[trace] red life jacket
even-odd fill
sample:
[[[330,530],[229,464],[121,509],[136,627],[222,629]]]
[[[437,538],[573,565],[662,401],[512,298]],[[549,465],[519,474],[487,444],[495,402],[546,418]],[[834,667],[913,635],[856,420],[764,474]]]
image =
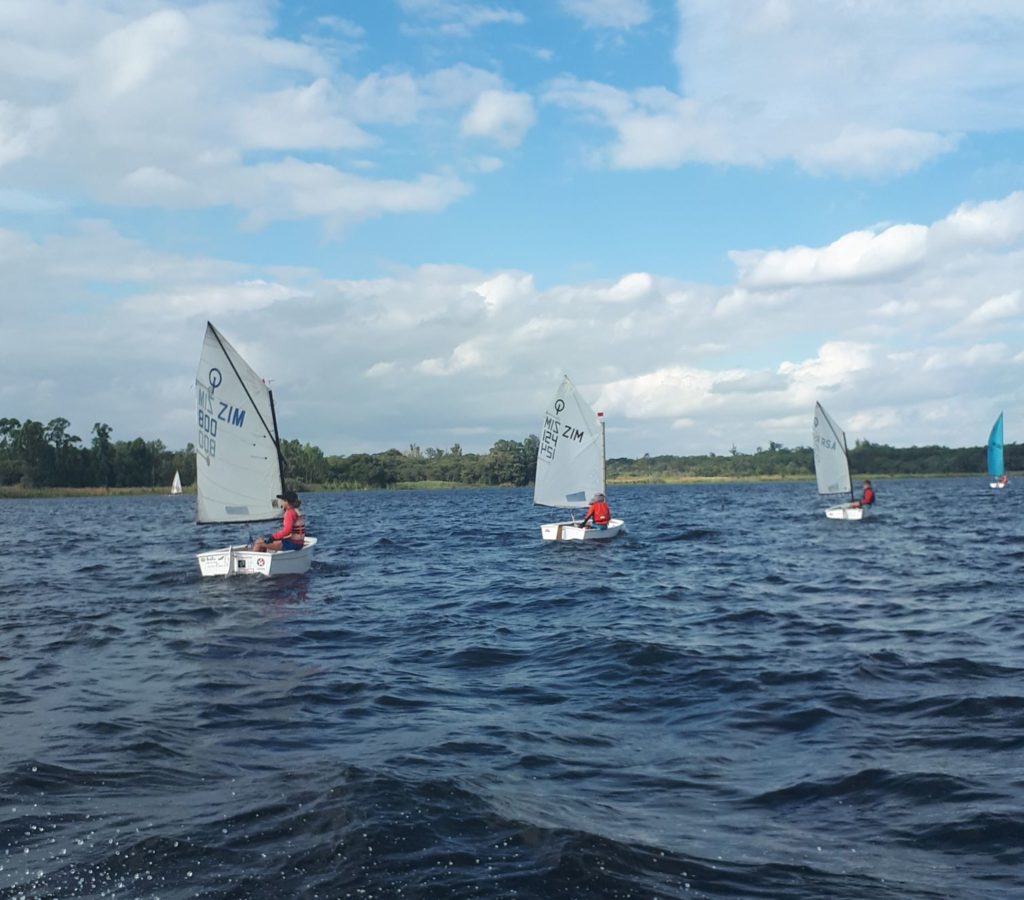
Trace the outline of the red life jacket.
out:
[[[591,517],[594,524],[603,525],[609,524],[611,517],[610,508],[606,502],[601,501],[590,504],[586,517]]]
[[[873,504],[875,497],[873,489],[869,486],[863,490],[862,505],[869,506]]]
[[[304,517],[297,509],[291,507],[285,512],[282,529],[276,533],[272,535],[274,540],[288,540],[298,544],[304,543],[305,529]]]

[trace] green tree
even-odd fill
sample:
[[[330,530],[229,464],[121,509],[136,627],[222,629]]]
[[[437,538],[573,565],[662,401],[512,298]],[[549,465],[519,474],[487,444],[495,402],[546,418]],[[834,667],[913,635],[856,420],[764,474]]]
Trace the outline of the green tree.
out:
[[[92,430],[94,436],[91,445],[91,464],[94,484],[109,487],[114,479],[113,459],[114,455],[110,437],[112,430],[109,425],[96,422]]]

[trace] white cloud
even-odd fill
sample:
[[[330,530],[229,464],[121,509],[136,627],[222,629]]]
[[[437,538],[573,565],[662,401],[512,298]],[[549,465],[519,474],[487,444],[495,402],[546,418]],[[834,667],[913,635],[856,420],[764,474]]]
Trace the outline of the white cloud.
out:
[[[463,135],[490,138],[505,147],[516,147],[536,121],[532,100],[528,94],[489,90],[481,93],[471,108],[462,119],[461,130]]]
[[[690,162],[759,166],[790,159],[811,173],[883,178],[903,174],[955,149],[964,134],[1020,128],[1024,123],[1024,59],[1014,39],[1024,25],[1024,6],[997,0],[971,6],[915,0],[895,4],[866,0],[844,4],[825,4],[812,0],[777,0],[756,5],[742,0],[678,0],[679,26],[676,53],[678,83],[627,90],[565,76],[553,82],[543,96],[548,102],[582,113],[615,136],[595,157],[601,164],[615,168],[674,168]]]
[[[487,356],[486,349],[490,341],[482,338],[473,338],[456,346],[446,359],[434,358],[423,360],[416,366],[417,370],[427,375],[438,376],[447,376],[469,371],[481,371],[487,368]]]
[[[1021,323],[1019,318],[1024,312],[1024,303],[1022,303],[1022,291],[1018,289],[986,300],[966,317],[964,324],[968,326],[988,326],[1004,320],[1013,319],[1019,330]]]
[[[458,37],[468,37],[482,27],[505,24],[520,25],[526,23],[526,17],[520,11],[463,0],[399,0],[400,5],[407,14],[419,16],[424,21],[433,23],[437,30],[446,35]]]
[[[390,362],[379,362],[375,363],[365,371],[364,375],[368,378],[381,378],[390,376],[397,373],[400,368],[396,363]]]
[[[483,299],[484,305],[492,312],[513,303],[520,301],[529,301],[536,296],[532,275],[505,272],[484,282],[477,287],[476,291]]]
[[[652,291],[654,283],[652,277],[647,273],[633,273],[623,277],[610,288],[608,292],[609,299],[619,302],[634,302],[646,296]]]
[[[304,295],[291,287],[258,279],[219,286],[213,285],[199,285],[194,287],[148,294],[137,295],[126,303],[126,308],[143,314],[155,322],[162,320],[196,316],[217,318],[261,310],[283,301],[293,300]]]
[[[505,89],[500,75],[462,63],[417,72],[395,65],[355,77],[342,69],[333,43],[282,37],[270,5],[203,2],[154,8],[101,0],[85,15],[52,0],[40,0],[16,14],[0,9],[0,35],[18,48],[19,67],[0,57],[0,164],[7,177],[6,191],[38,196],[42,185],[53,198],[69,196],[80,202],[175,209],[231,206],[239,209],[250,227],[285,218],[321,218],[335,231],[356,220],[394,213],[441,209],[465,196],[472,187],[464,178],[498,170],[502,160],[455,162],[461,126],[504,147],[515,146],[535,121],[530,97]],[[471,24],[520,19],[518,12],[505,16],[490,7],[457,4],[451,8]],[[359,25],[330,17],[316,24],[322,32],[348,39],[361,37]],[[386,176],[372,180],[352,173],[368,168],[385,169]],[[325,188],[323,199],[306,194],[311,180]],[[303,176],[289,153],[311,168]],[[423,134],[429,135],[432,153],[422,153]],[[53,27],[32,27],[43,20]]]
[[[960,207],[936,222],[866,229],[816,251],[808,264],[799,248],[780,248],[780,267],[750,268],[761,280],[756,285],[683,283],[651,272],[625,272],[609,279],[547,285],[530,271],[439,265],[392,269],[388,277],[333,280],[307,269],[288,269],[162,252],[100,220],[36,238],[13,229],[0,230],[0,310],[7,340],[0,362],[0,393],[7,415],[45,420],[58,415],[83,417],[71,424],[79,433],[98,420],[114,425],[117,438],[158,437],[176,448],[190,439],[190,389],[204,321],[210,317],[276,387],[284,433],[336,453],[420,444],[486,450],[495,439],[536,433],[542,404],[566,370],[587,398],[609,413],[609,452],[614,455],[749,450],[772,441],[806,446],[813,403],[821,399],[851,437],[904,445],[981,441],[998,409],[1024,403],[1024,354],[1019,351],[1024,255],[1017,233],[1018,195],[997,201]],[[330,205],[333,171],[297,161],[285,195]],[[381,196],[374,185],[345,185],[344,198],[365,194],[366,204],[342,209],[342,217],[372,215]],[[404,209],[427,202],[406,192],[417,183],[393,182],[391,203]],[[275,214],[292,211],[288,202],[267,203]],[[782,288],[768,280],[787,272]]]
[[[448,175],[423,175],[413,181],[373,180],[341,172],[331,166],[289,159],[282,162],[259,165],[248,170],[235,195],[237,205],[250,210],[248,222],[254,228],[275,220],[320,217],[339,228],[388,213],[438,211],[468,193],[468,186],[456,177]]]
[[[329,15],[319,17],[316,23],[344,38],[355,40],[364,37],[366,33],[365,29],[352,21],[338,16]]]
[[[269,149],[290,149],[313,148],[341,149],[364,148],[373,143],[372,138],[341,112],[344,106],[344,99],[339,97],[326,79],[320,78],[308,86],[292,87],[257,98],[253,103],[237,111],[236,130],[240,144],[246,148]]]
[[[875,361],[874,349],[870,346],[846,341],[829,341],[821,346],[816,357],[796,363],[785,361],[780,364],[778,372],[803,391],[801,395],[810,400],[814,392],[837,386],[848,380],[856,373],[869,369]]]
[[[569,14],[581,20],[587,27],[598,28],[628,29],[646,23],[652,15],[648,0],[561,0],[561,6]]]
[[[796,247],[782,251],[740,251],[729,254],[740,272],[740,282],[749,287],[766,287],[888,278],[921,263],[926,253],[928,228],[916,225],[900,225],[887,228],[879,232],[857,231],[843,236],[825,248]]]
[[[945,135],[903,128],[878,129],[851,125],[843,127],[837,135],[820,142],[812,142],[793,151],[794,158],[812,173],[825,173],[833,171],[872,176],[892,176],[914,171],[927,161],[955,149],[958,139],[957,135]]]
[[[1016,191],[1005,198],[979,203],[966,203],[935,224],[933,231],[936,242],[957,247],[968,245],[983,247],[995,247],[1024,241],[1024,192]]]
[[[38,152],[56,137],[59,130],[58,118],[53,110],[45,107],[28,109],[0,99],[0,168],[8,164]]]
[[[163,9],[131,22],[103,36],[94,50],[98,71],[103,81],[95,85],[102,88],[105,95],[112,99],[141,89],[156,76],[169,77],[168,65],[185,50],[194,38],[188,18],[177,10]]]

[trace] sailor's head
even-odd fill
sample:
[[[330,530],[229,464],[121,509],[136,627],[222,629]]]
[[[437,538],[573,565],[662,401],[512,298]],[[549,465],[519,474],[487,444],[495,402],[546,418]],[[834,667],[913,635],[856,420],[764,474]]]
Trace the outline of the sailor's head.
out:
[[[296,492],[291,490],[287,490],[277,495],[277,499],[286,501],[291,507],[297,507],[302,504]]]
[[[867,479],[864,479],[863,484],[866,488],[871,486],[871,481]]]
[[[602,492],[598,492],[593,495],[590,502],[592,503],[601,502],[605,502],[605,496]]]

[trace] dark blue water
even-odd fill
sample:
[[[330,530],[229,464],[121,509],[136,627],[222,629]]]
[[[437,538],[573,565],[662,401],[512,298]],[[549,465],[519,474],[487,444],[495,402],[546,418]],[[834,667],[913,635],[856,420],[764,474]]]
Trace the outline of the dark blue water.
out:
[[[628,535],[604,547],[544,545],[528,490],[307,495],[304,509],[320,542],[309,575],[279,579],[201,579],[192,553],[245,535],[245,528],[196,528],[191,497],[160,497],[1,502],[4,543],[0,592],[0,897],[396,898],[509,897],[1017,898],[1024,895],[1024,503],[1018,486],[996,493],[977,480],[880,481],[876,517],[863,523],[828,522],[811,484],[612,488],[613,511],[627,520]]]

